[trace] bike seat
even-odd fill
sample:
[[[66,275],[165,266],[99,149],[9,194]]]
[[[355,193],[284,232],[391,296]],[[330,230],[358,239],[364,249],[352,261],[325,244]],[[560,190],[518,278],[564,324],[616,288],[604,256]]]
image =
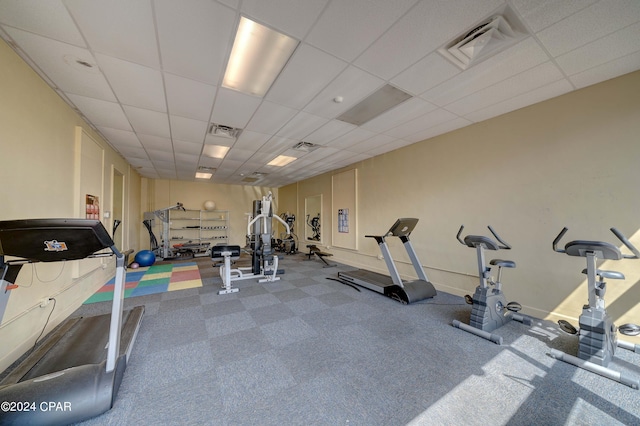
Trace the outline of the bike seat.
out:
[[[625,276],[621,273],[616,271],[612,271],[602,270],[597,269],[596,272],[596,276],[609,279],[625,279]],[[583,274],[587,274],[587,269],[583,269],[582,272]]]
[[[499,259],[494,259],[490,261],[490,265],[495,265],[501,267],[511,268],[515,268],[516,266],[515,262],[514,261]]]

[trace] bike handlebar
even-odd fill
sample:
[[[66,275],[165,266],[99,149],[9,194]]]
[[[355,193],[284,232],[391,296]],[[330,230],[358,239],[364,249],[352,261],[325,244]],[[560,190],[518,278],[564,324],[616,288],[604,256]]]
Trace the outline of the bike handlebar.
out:
[[[621,232],[614,227],[610,228],[610,229],[615,236],[634,254],[632,255],[624,255],[623,253],[623,258],[632,259],[636,259],[640,258],[640,252]]]
[[[632,255],[622,254],[623,258],[630,259],[640,259],[640,252],[620,231],[614,227],[610,228],[610,229],[613,234],[634,254]],[[566,253],[565,249],[558,249],[557,245],[569,229],[565,226],[558,235],[553,241],[552,246],[554,251],[561,253]]]
[[[488,228],[493,235],[501,245],[497,244],[500,249],[511,249],[512,247],[507,243],[501,239],[491,226],[488,226]],[[460,236],[464,228],[464,224],[463,226],[462,224],[456,236],[456,239],[462,244],[466,246],[468,245],[460,238]]]
[[[553,250],[560,253],[564,253],[567,252],[563,249],[558,250],[557,246],[559,242],[569,229],[566,227],[564,227],[553,241],[552,246]]]

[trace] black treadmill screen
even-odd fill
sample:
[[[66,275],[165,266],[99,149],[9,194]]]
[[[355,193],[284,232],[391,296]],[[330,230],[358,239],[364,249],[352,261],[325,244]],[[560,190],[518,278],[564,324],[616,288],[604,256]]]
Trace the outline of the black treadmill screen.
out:
[[[15,256],[33,261],[48,262],[83,259],[98,251],[114,246],[113,241],[100,221],[91,219],[31,219],[0,221],[0,255]]]

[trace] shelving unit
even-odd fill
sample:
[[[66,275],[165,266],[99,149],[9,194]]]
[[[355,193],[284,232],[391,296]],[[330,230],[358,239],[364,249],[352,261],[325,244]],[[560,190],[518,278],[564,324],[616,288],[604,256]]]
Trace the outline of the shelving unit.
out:
[[[228,242],[229,236],[229,212],[220,210],[209,211],[207,210],[170,210],[169,215],[169,244],[173,247],[182,244],[183,249],[176,247],[179,252],[182,250],[192,253],[197,256],[198,254],[203,255],[207,254],[210,246],[220,243]]]

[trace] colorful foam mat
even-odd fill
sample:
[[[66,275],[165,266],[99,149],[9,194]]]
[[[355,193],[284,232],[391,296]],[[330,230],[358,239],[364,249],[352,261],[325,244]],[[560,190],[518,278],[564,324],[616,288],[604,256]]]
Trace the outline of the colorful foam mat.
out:
[[[125,298],[152,294],[198,287],[202,287],[202,281],[198,267],[195,262],[190,262],[186,263],[154,265],[135,269],[127,269],[125,289]],[[115,280],[115,278],[114,277],[83,303],[86,304],[112,300]]]

